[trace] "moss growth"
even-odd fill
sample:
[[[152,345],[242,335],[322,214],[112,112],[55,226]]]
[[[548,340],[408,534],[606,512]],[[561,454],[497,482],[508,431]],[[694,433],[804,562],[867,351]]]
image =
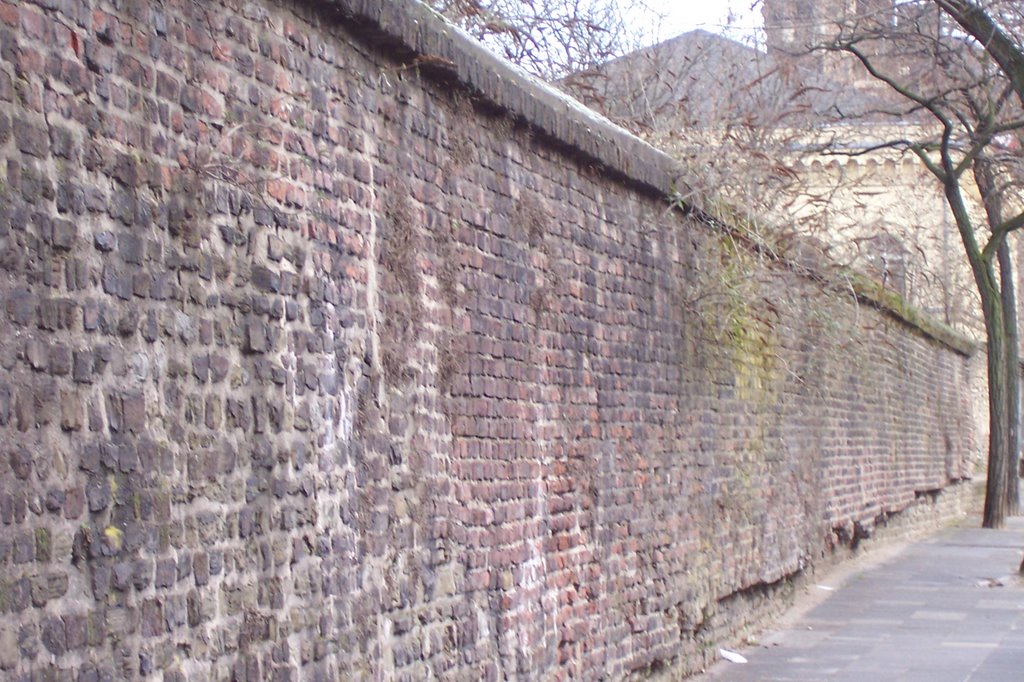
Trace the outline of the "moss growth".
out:
[[[120,551],[123,545],[124,534],[121,530],[113,526],[109,526],[104,529],[104,538],[108,548],[115,553]]]
[[[450,308],[455,308],[460,302],[460,295],[458,282],[460,267],[456,250],[456,234],[458,226],[454,220],[443,224],[434,236],[435,250],[438,262],[436,275],[442,296]]]
[[[772,387],[776,377],[776,353],[768,331],[764,327],[764,323],[754,319],[739,320],[735,318],[728,336],[731,348],[735,375],[737,396],[742,400],[765,406],[774,392]]]
[[[49,562],[52,556],[52,541],[50,533],[46,528],[38,528],[35,532],[35,551],[37,561],[44,562]]]
[[[976,349],[975,342],[943,323],[928,316],[908,302],[896,292],[886,288],[880,283],[858,272],[849,271],[845,273],[857,297],[863,302],[878,308],[909,325],[918,329],[923,333],[965,355],[972,355]]]
[[[722,359],[729,364],[718,368],[730,374],[737,398],[765,407],[774,394],[772,388],[776,377],[777,360],[772,321],[754,276],[758,266],[753,255],[728,235],[721,235],[712,248],[720,267],[717,273],[717,280],[703,285],[719,291],[721,295],[707,299],[711,303],[701,311],[707,320],[712,343],[726,351]]]
[[[726,202],[712,201],[701,207],[690,205],[678,192],[672,191],[667,199],[671,207],[691,215],[698,221],[710,227],[722,243],[730,244],[731,249],[745,251],[749,256],[765,258],[788,269],[804,278],[818,282],[822,290],[836,295],[847,296],[852,288],[859,301],[874,306],[960,353],[971,356],[977,348],[977,343],[942,322],[931,317],[909,303],[897,293],[884,287],[881,283],[856,270],[836,268],[820,254],[813,254],[801,246],[811,244],[786,236],[784,231],[760,224],[756,218]]]

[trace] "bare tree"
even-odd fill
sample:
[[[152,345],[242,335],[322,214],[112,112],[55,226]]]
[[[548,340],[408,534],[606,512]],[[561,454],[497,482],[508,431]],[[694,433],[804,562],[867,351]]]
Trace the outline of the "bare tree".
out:
[[[633,8],[633,14],[647,14],[648,20],[637,23],[628,19],[621,0],[428,0],[428,4],[502,56],[545,80],[552,81],[574,74],[585,73],[593,67],[637,47],[657,23],[657,14],[645,7]]]
[[[1024,8],[1018,3],[993,3],[985,7],[961,0],[934,0],[938,7],[960,25],[996,63],[1020,103],[1024,108],[1024,44],[1020,39],[1024,26]],[[996,160],[979,158],[974,167],[975,177],[984,199],[987,218],[990,226],[1002,226],[1008,232],[1021,227],[1024,212],[1013,216],[1013,210],[1007,210],[1007,194],[1020,210],[1024,171],[1024,157],[1021,153],[1022,132],[1019,125],[1014,130],[993,137],[991,143]],[[1006,468],[1009,484],[1007,504],[1009,513],[1019,514],[1021,510],[1019,487],[1021,394],[1019,377],[1020,345],[1016,299],[1009,246],[1005,238],[998,248],[998,261],[1000,269],[1001,297],[1004,309],[1008,351],[1006,361],[1010,385],[1007,408],[1010,420],[1008,431],[1009,462]],[[997,236],[999,230],[993,230],[993,237]]]
[[[1008,235],[1024,225],[1024,212],[1021,205],[1020,146],[1012,143],[1024,132],[1023,61],[1017,61],[1021,52],[1019,24],[1012,30],[1002,23],[1020,20],[1018,2],[992,0],[984,6],[965,0],[894,3],[890,12],[868,12],[837,18],[834,37],[815,48],[849,58],[897,98],[860,115],[915,124],[878,143],[875,148],[903,149],[915,155],[939,184],[954,218],[980,299],[986,339],[989,390],[989,453],[984,526],[1001,527],[1007,515],[1019,512],[1018,473],[1020,386],[1014,291]],[[984,208],[980,215],[971,210],[972,194],[978,195]]]

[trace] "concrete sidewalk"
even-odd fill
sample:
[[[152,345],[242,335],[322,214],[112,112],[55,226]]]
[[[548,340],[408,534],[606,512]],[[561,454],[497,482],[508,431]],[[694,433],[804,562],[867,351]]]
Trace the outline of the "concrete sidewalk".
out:
[[[809,588],[827,597],[800,615],[784,617],[776,629],[762,634],[757,645],[737,650],[750,661],[746,665],[721,661],[695,680],[740,682],[839,680],[854,682],[902,681],[953,682],[1008,682],[1024,680],[1024,584],[1016,575],[1024,547],[1024,518],[1011,519],[1006,530],[982,530],[973,516],[960,527],[947,529],[893,551],[884,559],[853,568],[840,583],[834,573]]]

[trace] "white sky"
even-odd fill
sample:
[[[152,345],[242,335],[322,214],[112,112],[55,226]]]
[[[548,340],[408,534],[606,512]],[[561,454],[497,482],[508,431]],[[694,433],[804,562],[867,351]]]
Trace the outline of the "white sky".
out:
[[[760,4],[757,0],[646,0],[652,10],[665,15],[658,37],[662,39],[670,38],[683,32],[699,28],[715,33],[723,33],[739,39],[753,34],[762,24]]]

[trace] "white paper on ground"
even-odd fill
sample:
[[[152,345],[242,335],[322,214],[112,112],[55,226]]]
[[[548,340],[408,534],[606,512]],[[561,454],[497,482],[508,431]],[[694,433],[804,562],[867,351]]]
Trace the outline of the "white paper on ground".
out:
[[[746,658],[740,654],[729,650],[720,648],[719,651],[720,655],[726,660],[735,663],[746,663],[748,662]]]

